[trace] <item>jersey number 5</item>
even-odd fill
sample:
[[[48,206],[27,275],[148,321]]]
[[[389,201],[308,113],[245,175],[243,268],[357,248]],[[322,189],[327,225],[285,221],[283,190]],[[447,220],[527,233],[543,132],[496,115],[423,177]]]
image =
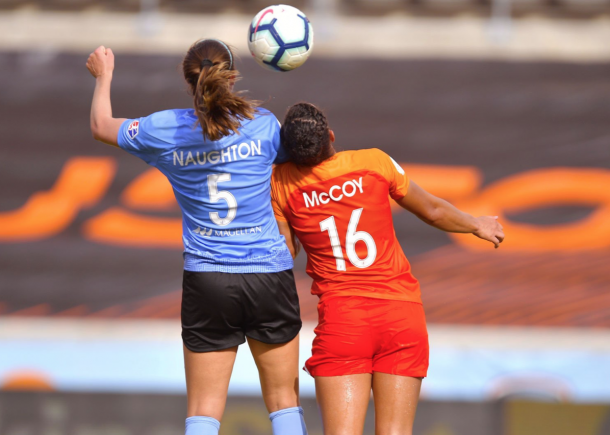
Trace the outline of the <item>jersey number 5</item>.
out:
[[[218,212],[209,212],[210,218],[216,225],[225,226],[232,222],[236,216],[237,210],[237,201],[233,194],[227,191],[218,191],[218,183],[221,182],[231,181],[231,173],[223,173],[221,174],[212,174],[207,176],[209,194],[211,203],[216,203],[221,200],[227,201],[228,211],[226,217],[222,218],[220,217]]]
[[[355,267],[362,268],[366,268],[372,265],[376,258],[377,252],[375,241],[369,233],[362,231],[356,231],[363,208],[353,210],[348,226],[346,238],[346,250],[348,258]],[[320,222],[320,227],[321,231],[328,231],[330,239],[333,255],[336,260],[336,266],[338,271],[346,271],[346,265],[336,225],[334,215]],[[355,246],[358,241],[363,241],[367,247],[367,255],[364,259],[360,259],[356,251]]]

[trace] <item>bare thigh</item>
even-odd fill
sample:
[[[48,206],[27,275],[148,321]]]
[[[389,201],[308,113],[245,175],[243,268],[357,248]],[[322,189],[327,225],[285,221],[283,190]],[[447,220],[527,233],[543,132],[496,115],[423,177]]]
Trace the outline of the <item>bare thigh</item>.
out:
[[[184,347],[185,370],[187,387],[187,417],[198,416],[205,416],[214,418],[220,421],[224,412],[227,397],[228,387],[237,351],[237,346],[229,349],[211,352],[199,353],[193,352]]]
[[[317,400],[321,410],[325,435],[358,435],[363,433],[365,418],[371,392],[371,374],[356,374],[341,376],[325,377],[319,376],[315,378]]]
[[[373,377],[373,392],[375,408],[375,431],[376,435],[411,435],[421,388],[422,379],[388,374],[384,373],[374,372]]]
[[[248,343],[258,369],[263,397],[269,413],[284,409],[299,406],[298,392],[299,388],[299,369],[298,365],[299,351],[299,335],[286,344],[267,344],[248,337]]]

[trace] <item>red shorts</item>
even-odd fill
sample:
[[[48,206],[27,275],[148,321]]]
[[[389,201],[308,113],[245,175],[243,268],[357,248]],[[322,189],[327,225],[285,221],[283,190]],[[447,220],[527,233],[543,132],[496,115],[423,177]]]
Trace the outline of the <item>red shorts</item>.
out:
[[[312,357],[307,360],[305,367],[312,376],[337,376],[378,372],[413,377],[426,377],[429,363],[429,346],[423,305],[412,302],[380,299],[352,296],[332,298],[318,304],[319,322],[315,330],[316,336],[313,342]]]

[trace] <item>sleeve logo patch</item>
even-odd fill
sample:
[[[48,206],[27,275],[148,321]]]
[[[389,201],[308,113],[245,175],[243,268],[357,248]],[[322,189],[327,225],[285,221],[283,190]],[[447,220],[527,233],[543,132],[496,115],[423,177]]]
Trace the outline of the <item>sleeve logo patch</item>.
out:
[[[129,126],[127,132],[129,136],[132,140],[138,135],[139,131],[139,121],[133,121]]]

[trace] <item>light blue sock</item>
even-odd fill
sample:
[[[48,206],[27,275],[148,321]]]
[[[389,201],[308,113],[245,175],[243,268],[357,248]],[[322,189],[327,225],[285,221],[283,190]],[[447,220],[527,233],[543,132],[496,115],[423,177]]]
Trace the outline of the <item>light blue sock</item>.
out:
[[[300,407],[293,407],[284,409],[274,412],[269,415],[272,425],[273,435],[307,435],[307,431],[303,416],[303,409]]]
[[[194,416],[186,419],[185,431],[185,435],[218,435],[220,424],[220,422],[214,418],[202,416]]]

